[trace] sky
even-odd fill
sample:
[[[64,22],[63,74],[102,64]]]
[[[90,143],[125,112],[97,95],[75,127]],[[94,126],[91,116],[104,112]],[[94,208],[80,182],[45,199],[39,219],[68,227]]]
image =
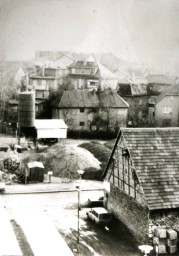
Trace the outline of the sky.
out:
[[[79,52],[112,53],[121,59],[130,62],[143,63],[149,66],[166,72],[179,73],[179,0],[79,0],[0,0],[0,58],[10,60],[29,60],[35,58],[35,50],[67,50]]]

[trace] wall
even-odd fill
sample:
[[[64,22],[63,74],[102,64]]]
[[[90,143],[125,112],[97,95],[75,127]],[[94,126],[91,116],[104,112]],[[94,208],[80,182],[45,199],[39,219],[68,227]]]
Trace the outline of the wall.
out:
[[[141,95],[139,96],[122,96],[122,97],[129,105],[129,110],[128,117],[129,115],[129,120],[131,120],[135,117],[142,118],[144,116],[148,117],[148,96],[146,95]]]
[[[105,180],[109,182],[110,186],[110,191],[105,191],[104,203],[108,210],[114,214],[116,218],[122,222],[131,232],[138,241],[143,242],[147,239],[148,223],[148,210],[142,188],[138,179],[132,160],[126,146],[125,139],[121,136],[115,148],[114,154],[111,160]]]
[[[127,126],[126,125],[127,115],[128,108],[114,109],[110,109],[106,110],[100,109],[98,113],[93,111],[95,110],[94,109],[86,108],[75,108],[73,109],[62,109],[56,110],[58,109],[53,109],[52,114],[52,118],[62,118],[68,126],[70,130],[74,130],[79,131],[77,130],[86,131],[90,131],[90,125],[96,115],[101,115],[106,121],[109,117],[109,130],[114,131],[116,128],[116,121],[118,126],[123,127]],[[81,123],[81,126],[79,122],[84,122],[84,124]],[[105,130],[107,126],[105,124]]]
[[[155,119],[156,125],[161,127],[164,126],[164,122],[165,122],[169,124],[171,122],[170,126],[173,127],[178,127],[179,125],[179,96],[173,96],[173,98],[170,97],[172,96],[165,96],[162,100],[155,105]],[[170,113],[162,113],[162,108],[164,107],[172,107],[172,112]],[[168,123],[167,121],[168,119]]]
[[[45,81],[46,87],[47,85],[49,89],[52,90],[57,90],[58,86],[57,83],[58,83],[57,79],[47,79],[44,77],[40,77],[42,78],[30,78],[30,85],[34,86],[32,85],[34,85],[33,82],[34,81],[36,81],[36,83],[38,86],[42,86],[42,84],[43,82],[41,81]]]
[[[37,90],[35,91],[36,95],[35,97],[38,99],[48,99],[49,97],[49,91],[41,90]]]
[[[75,67],[77,68],[70,68],[69,71],[70,74],[77,74],[81,75],[79,74],[84,75],[90,75],[94,73],[95,68],[90,68],[92,67],[86,68],[79,68]]]
[[[147,241],[148,223],[148,211],[147,207],[140,204],[133,198],[127,195],[119,189],[111,184],[110,189],[110,194],[109,192],[107,200],[105,195],[105,197],[107,208],[111,213],[125,225],[134,236],[138,242],[144,243]]]

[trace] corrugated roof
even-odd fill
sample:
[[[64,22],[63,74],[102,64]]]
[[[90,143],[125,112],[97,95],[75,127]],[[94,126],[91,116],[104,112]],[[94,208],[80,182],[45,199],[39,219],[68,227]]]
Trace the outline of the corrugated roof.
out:
[[[128,103],[123,100],[117,93],[109,90],[103,91],[99,91],[79,90],[68,90],[70,91],[65,91],[62,96],[61,100],[52,102],[52,104],[55,108],[55,103],[56,107],[63,108],[81,108],[79,107],[86,108],[110,107],[113,108],[126,108],[128,107]]]
[[[143,188],[146,200],[150,210],[169,208],[179,208],[179,128],[122,128],[121,131],[135,168],[140,182]]]
[[[62,119],[36,119],[35,121],[35,125],[36,129],[60,129],[58,128],[63,129],[69,128],[67,126]]]

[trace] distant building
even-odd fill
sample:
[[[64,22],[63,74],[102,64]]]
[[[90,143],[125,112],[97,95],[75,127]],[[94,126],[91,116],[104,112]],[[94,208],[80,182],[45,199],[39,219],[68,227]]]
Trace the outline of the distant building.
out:
[[[148,241],[149,221],[152,215],[159,214],[163,217],[166,211],[179,210],[179,204],[178,197],[179,183],[178,179],[179,175],[179,128],[121,128],[118,135],[104,174],[105,184],[104,203],[108,210],[115,215],[115,217],[128,227],[138,241],[145,243]]]
[[[116,76],[109,70],[101,64],[95,60],[94,56],[90,56],[86,61],[77,61],[73,63],[73,64],[69,66],[69,78],[70,82],[76,90],[77,89],[96,89],[100,88],[100,90],[103,90],[109,88],[113,90],[117,89],[118,80]]]
[[[118,75],[118,94],[129,104],[128,121],[128,125],[131,126],[138,126],[142,125],[142,122],[145,123],[147,118],[148,118],[148,101],[149,97],[147,94],[146,79],[142,78],[135,79],[133,74],[133,80],[129,73],[124,73],[123,71],[119,70],[114,74]]]
[[[63,75],[63,71],[61,69],[57,68],[50,68],[52,67],[46,68],[42,67],[34,74],[33,75],[31,74],[29,78],[29,82],[30,86],[29,85],[28,89],[35,89],[37,96],[37,98],[42,97],[40,98],[44,97],[44,99],[47,99],[49,95],[49,91],[57,91],[60,85],[61,84],[62,84]]]
[[[156,126],[163,127],[178,127],[179,125],[179,84],[178,84],[171,86],[167,91],[158,96],[155,103],[150,108],[151,116],[155,121]]]
[[[74,64],[75,59],[72,57],[66,54],[64,54],[58,58],[53,62],[55,67],[62,69],[65,72],[63,72],[64,74],[62,75],[67,75],[68,73],[68,68],[73,62]]]
[[[91,61],[77,61],[70,65],[69,68],[69,75],[68,75],[70,83],[73,87],[75,89],[86,89],[97,88],[99,84],[98,76],[96,75],[98,70],[98,68],[97,63],[93,60]]]
[[[62,98],[58,100],[58,98],[52,102],[52,118],[56,118],[63,119],[68,126],[69,130],[84,131],[97,131],[101,130],[106,131],[114,131],[122,126],[126,126],[127,117],[128,111],[128,105],[117,93],[110,90],[103,91],[99,91],[79,90],[72,90],[70,91],[65,91],[62,96]]]
[[[18,100],[9,100],[6,106],[6,116],[5,121],[8,123],[16,124],[18,120]],[[44,105],[45,101],[44,100],[36,99],[35,103],[35,107],[36,117],[38,118],[44,110]]]
[[[150,74],[146,76],[146,77],[148,81],[147,91],[148,95],[158,95],[163,92],[170,88],[170,86],[174,84],[176,79],[175,77],[165,76],[167,75],[155,74]]]

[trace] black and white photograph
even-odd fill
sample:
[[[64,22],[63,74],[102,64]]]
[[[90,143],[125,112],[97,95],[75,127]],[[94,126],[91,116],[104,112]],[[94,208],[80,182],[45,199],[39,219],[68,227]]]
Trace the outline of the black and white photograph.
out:
[[[0,0],[0,256],[173,256],[179,255],[179,0]]]

